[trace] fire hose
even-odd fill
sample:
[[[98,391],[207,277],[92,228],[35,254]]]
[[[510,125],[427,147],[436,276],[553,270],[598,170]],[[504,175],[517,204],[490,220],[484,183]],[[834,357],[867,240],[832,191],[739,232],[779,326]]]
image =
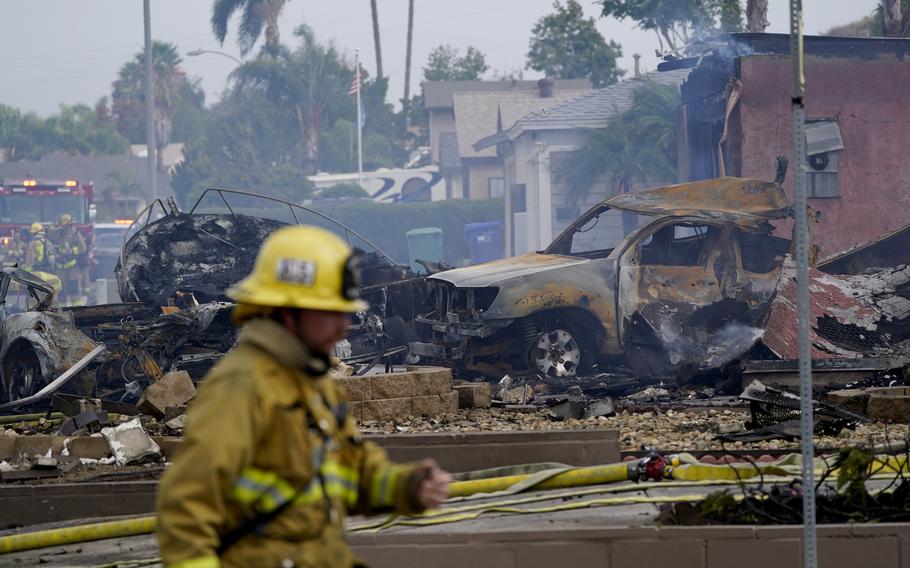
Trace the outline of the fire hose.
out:
[[[377,524],[361,525],[351,530],[378,530],[392,524],[437,524],[471,519],[487,512],[526,513],[541,513],[597,506],[644,503],[692,502],[704,499],[704,495],[609,497],[536,509],[516,509],[514,505],[543,500],[550,500],[592,494],[647,489],[639,482],[669,480],[652,487],[694,487],[706,485],[727,485],[759,481],[767,477],[791,479],[798,478],[798,465],[791,459],[762,463],[739,463],[720,465],[702,464],[689,457],[687,463],[683,463],[684,456],[672,456],[669,460],[652,451],[647,457],[629,462],[558,470],[538,483],[528,484],[522,490],[564,489],[629,481],[636,482],[613,488],[588,489],[567,494],[551,494],[495,503],[483,503],[461,507],[436,510],[417,518],[385,520]],[[157,516],[142,517],[0,537],[0,554],[107,539],[148,534],[156,530]],[[453,482],[450,486],[450,498],[503,492],[542,473],[541,472]],[[874,476],[901,474],[908,471],[908,457],[878,455],[873,461],[871,467]]]

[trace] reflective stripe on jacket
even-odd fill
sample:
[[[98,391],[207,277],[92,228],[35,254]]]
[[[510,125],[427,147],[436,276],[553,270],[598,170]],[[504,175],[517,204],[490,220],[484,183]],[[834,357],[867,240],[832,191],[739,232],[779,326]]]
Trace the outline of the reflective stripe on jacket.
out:
[[[342,411],[345,398],[341,385],[324,374],[328,366],[308,355],[301,343],[281,326],[269,319],[253,319],[242,328],[238,346],[210,371],[188,411],[186,433],[177,456],[162,479],[158,495],[159,524],[158,539],[166,565],[193,568],[200,566],[278,566],[287,559],[299,566],[351,567],[355,559],[343,540],[343,522],[347,510],[365,514],[395,510],[410,514],[420,510],[416,494],[421,472],[415,466],[390,464],[381,448],[361,439],[354,419]],[[290,500],[294,502],[256,532],[241,539],[219,559],[216,552],[222,537],[254,516],[272,511]]]

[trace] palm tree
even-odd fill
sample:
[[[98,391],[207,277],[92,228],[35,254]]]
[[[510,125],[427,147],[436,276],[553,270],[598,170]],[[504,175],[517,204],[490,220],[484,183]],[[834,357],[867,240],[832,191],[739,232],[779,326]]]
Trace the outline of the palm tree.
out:
[[[258,89],[273,102],[289,110],[296,119],[300,134],[303,151],[303,170],[309,174],[316,173],[319,161],[319,140],[323,119],[329,114],[342,108],[348,101],[347,90],[354,71],[346,65],[334,46],[318,44],[312,30],[304,25],[295,30],[295,35],[301,39],[301,45],[292,51],[281,47],[270,57],[261,56],[238,67],[231,75],[237,89]]]
[[[371,10],[375,53],[376,57],[377,71],[377,78],[383,77],[382,62],[381,48],[379,24],[378,17],[377,0],[371,0]]]
[[[568,184],[568,193],[573,202],[578,203],[597,185],[608,180],[613,187],[613,195],[633,191],[636,182],[676,180],[676,147],[675,142],[676,114],[679,103],[679,95],[676,88],[650,83],[635,91],[633,105],[631,109],[615,117],[603,128],[588,130],[582,149],[571,153],[555,172],[557,180]]]
[[[747,15],[747,31],[754,33],[763,33],[769,24],[767,17],[768,7],[768,0],[747,0],[746,17]]]
[[[280,42],[278,23],[279,18],[284,6],[288,0],[214,0],[211,19],[212,29],[219,42],[223,45],[227,34],[229,20],[237,13],[241,12],[241,18],[238,30],[238,39],[241,55],[245,55],[249,53],[262,33],[263,27],[265,28],[265,47],[268,52],[273,53],[277,52]]]
[[[173,129],[173,118],[180,99],[194,88],[179,65],[182,61],[174,44],[155,41],[152,46],[152,55],[155,81],[154,90],[153,114],[159,170],[163,171],[163,150],[169,143]],[[144,115],[145,96],[144,85],[144,53],[140,52],[133,59],[122,66],[113,85],[112,100],[112,111],[117,119],[118,129],[123,135],[129,138],[129,132]]]

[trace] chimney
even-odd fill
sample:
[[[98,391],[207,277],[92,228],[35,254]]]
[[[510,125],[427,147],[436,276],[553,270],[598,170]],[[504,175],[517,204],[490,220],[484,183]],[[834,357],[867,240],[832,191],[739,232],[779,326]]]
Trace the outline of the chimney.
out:
[[[634,55],[633,53],[634,63],[634,77],[640,77],[640,62],[641,54],[635,53]]]
[[[543,78],[537,81],[539,92],[539,98],[549,98],[553,96],[554,80],[547,78]]]

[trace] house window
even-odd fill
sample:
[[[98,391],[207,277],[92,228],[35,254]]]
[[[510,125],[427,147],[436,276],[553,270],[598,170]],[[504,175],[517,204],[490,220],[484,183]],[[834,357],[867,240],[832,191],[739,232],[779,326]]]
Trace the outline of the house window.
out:
[[[838,184],[838,164],[839,156],[844,148],[843,141],[838,123],[835,119],[817,119],[808,121],[806,127],[806,141],[808,166],[807,173],[807,189],[808,197],[820,198],[833,197],[839,197]]]
[[[488,178],[489,186],[489,197],[495,199],[503,198],[505,191],[505,181],[503,177],[492,177]]]

